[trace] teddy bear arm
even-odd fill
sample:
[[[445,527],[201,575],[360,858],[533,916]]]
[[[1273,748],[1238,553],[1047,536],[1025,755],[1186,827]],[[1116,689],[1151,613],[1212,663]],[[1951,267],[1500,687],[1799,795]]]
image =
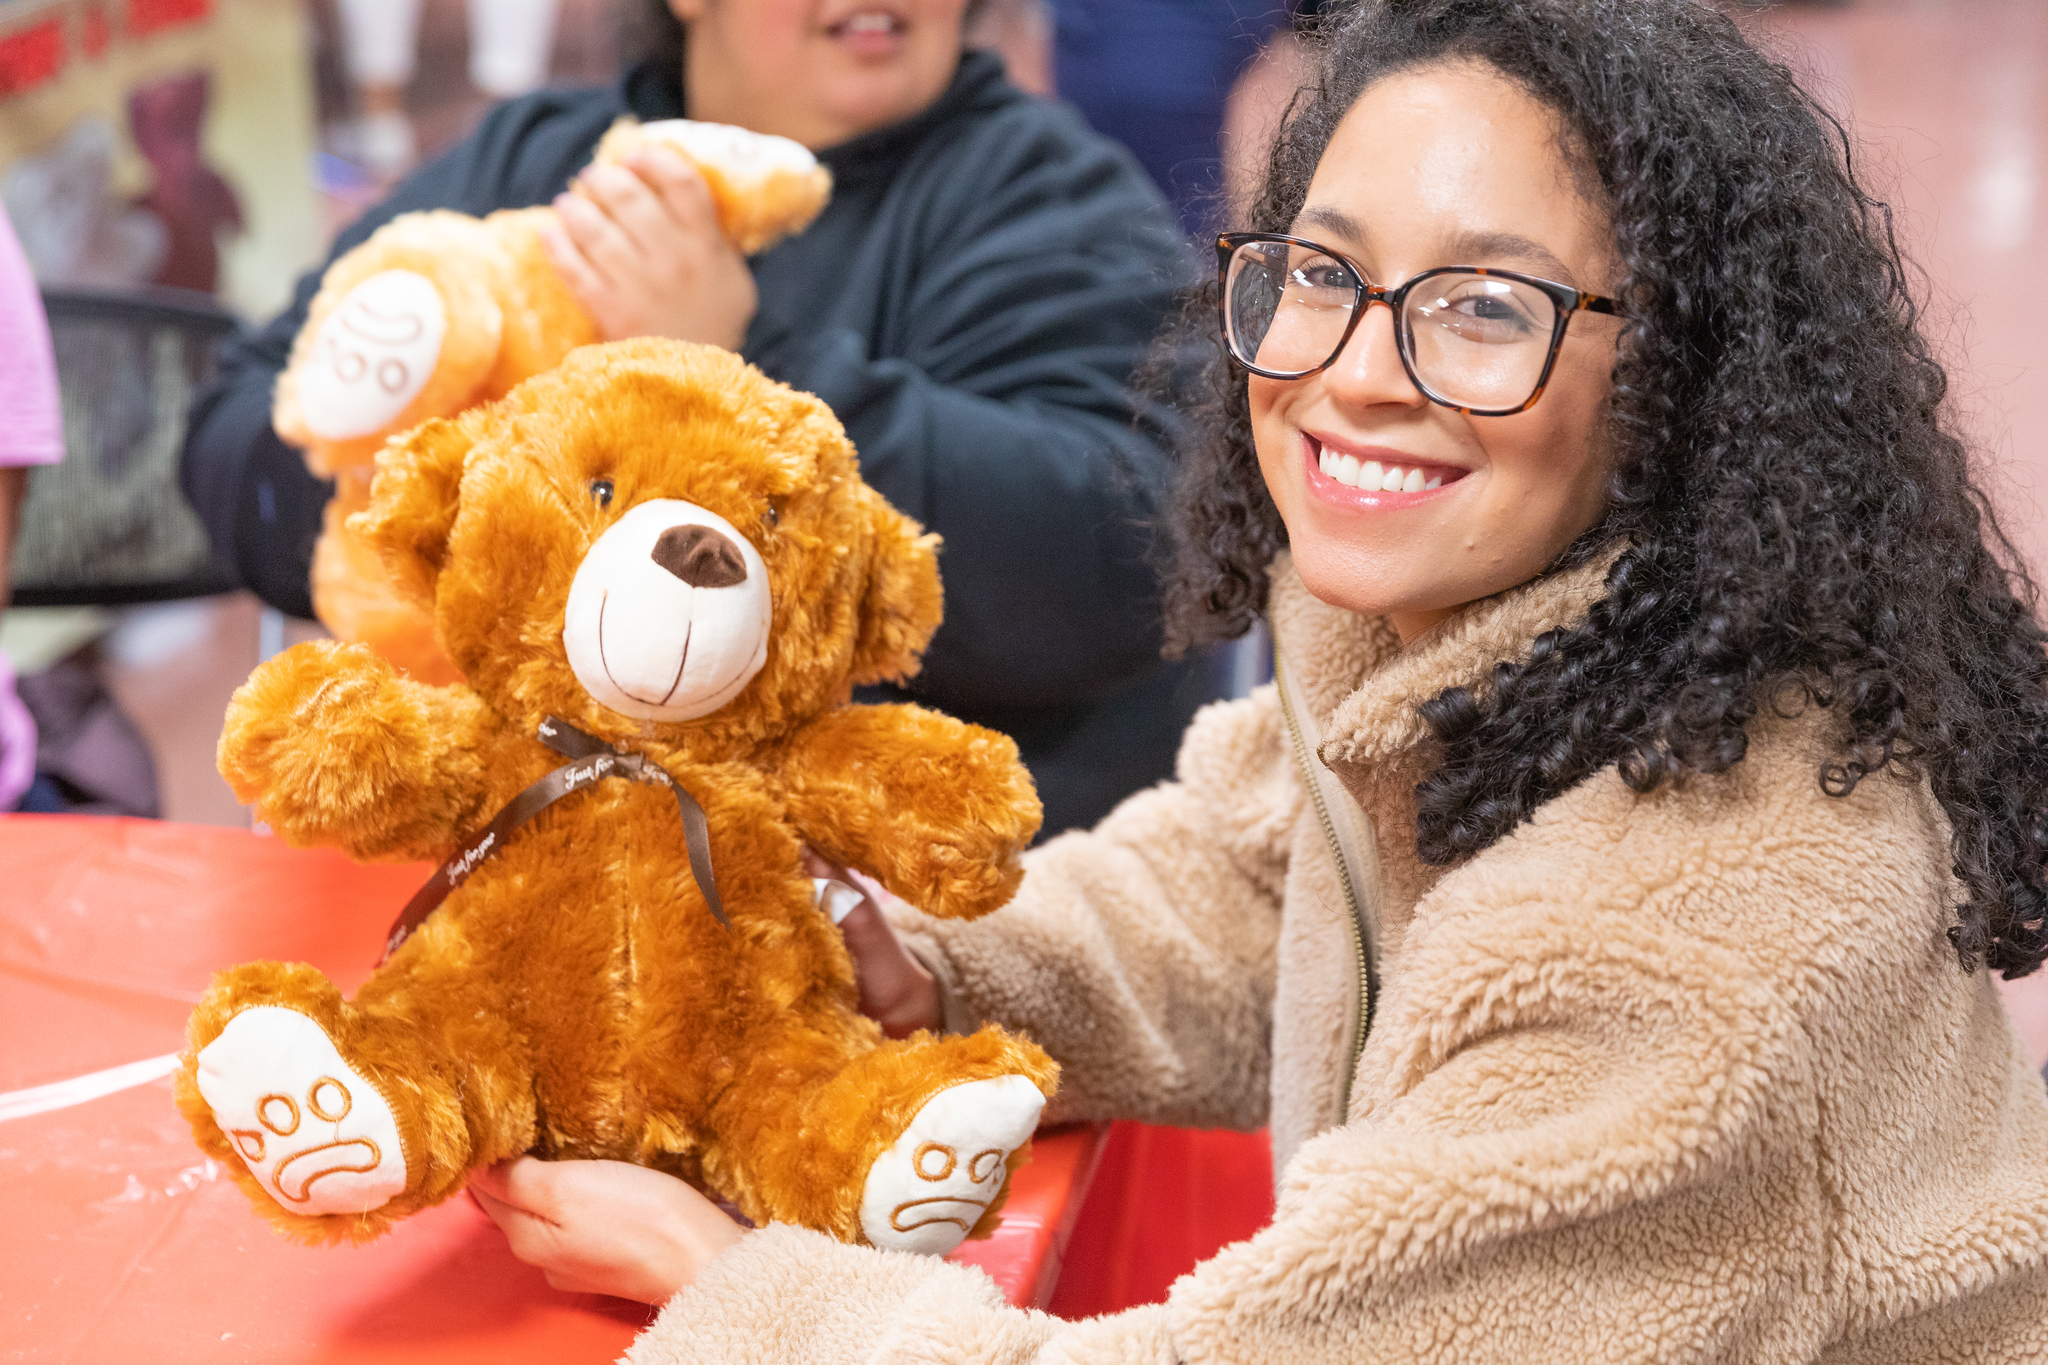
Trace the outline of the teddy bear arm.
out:
[[[457,838],[472,818],[481,796],[485,709],[473,693],[462,687],[432,688],[405,678],[366,646],[320,641],[298,645],[261,665],[230,701],[219,749],[219,768],[238,798],[291,844],[337,846],[357,859],[409,859],[430,856]]]
[[[898,896],[937,918],[973,918],[1002,906],[1013,894],[1022,875],[1019,857],[1039,828],[1042,812],[1032,781],[1009,737],[910,705],[843,706],[800,731],[785,751],[783,772],[791,815],[811,845],[827,856],[873,875]]]

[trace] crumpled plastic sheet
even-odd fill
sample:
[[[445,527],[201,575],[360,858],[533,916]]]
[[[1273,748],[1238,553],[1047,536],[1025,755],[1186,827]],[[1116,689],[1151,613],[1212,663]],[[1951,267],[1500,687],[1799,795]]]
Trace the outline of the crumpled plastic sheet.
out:
[[[449,1200],[365,1247],[305,1247],[284,1239],[256,1214],[223,1165],[200,1154],[172,1102],[169,1058],[182,1046],[184,1021],[215,969],[254,958],[309,961],[351,991],[375,964],[391,917],[430,870],[422,866],[355,866],[334,852],[300,850],[242,831],[93,817],[0,816],[0,1208],[0,1358],[36,1362],[221,1361],[306,1362],[614,1361],[652,1314],[644,1305],[550,1290],[539,1272],[514,1260],[491,1222],[465,1197]],[[1096,1126],[1041,1134],[994,1237],[954,1254],[983,1267],[1016,1303],[1046,1303],[1104,1131]]]

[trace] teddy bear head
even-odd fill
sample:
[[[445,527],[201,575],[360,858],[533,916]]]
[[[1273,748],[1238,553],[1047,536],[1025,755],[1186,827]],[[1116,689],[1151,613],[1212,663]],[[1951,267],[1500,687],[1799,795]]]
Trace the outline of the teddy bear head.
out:
[[[430,605],[446,652],[498,714],[530,726],[552,713],[609,739],[650,738],[710,759],[774,737],[848,698],[852,685],[910,676],[941,615],[936,542],[860,480],[853,448],[829,409],[719,349],[652,338],[583,347],[497,401],[421,426],[380,452],[370,505],[351,525],[375,544],[402,585]]]

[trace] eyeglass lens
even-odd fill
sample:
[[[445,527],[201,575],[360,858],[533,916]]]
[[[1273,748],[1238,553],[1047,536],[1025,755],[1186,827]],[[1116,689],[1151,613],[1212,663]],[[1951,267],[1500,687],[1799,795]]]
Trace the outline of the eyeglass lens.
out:
[[[1458,272],[1429,276],[1408,293],[1396,322],[1400,344],[1420,384],[1439,401],[1480,410],[1518,408],[1534,394],[1548,360],[1557,314],[1552,298],[1532,285],[1499,277]],[[1357,274],[1341,260],[1310,248],[1285,243],[1257,241],[1241,244],[1232,255],[1226,277],[1226,334],[1237,359],[1263,371],[1283,375],[1305,374],[1330,362],[1342,344],[1361,289]]]

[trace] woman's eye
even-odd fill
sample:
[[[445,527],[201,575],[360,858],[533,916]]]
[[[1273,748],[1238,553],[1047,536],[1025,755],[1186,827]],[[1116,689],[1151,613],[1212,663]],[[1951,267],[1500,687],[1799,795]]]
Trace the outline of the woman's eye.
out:
[[[1494,281],[1466,283],[1429,303],[1420,305],[1424,315],[1469,341],[1494,344],[1520,341],[1537,330],[1537,321],[1530,310],[1511,288]]]
[[[1293,281],[1298,287],[1313,291],[1339,291],[1348,294],[1355,288],[1355,281],[1351,271],[1339,263],[1325,260],[1307,263],[1293,271]]]
[[[607,479],[598,479],[592,481],[589,486],[590,493],[594,500],[602,507],[608,507],[614,497],[614,485],[612,481]]]

